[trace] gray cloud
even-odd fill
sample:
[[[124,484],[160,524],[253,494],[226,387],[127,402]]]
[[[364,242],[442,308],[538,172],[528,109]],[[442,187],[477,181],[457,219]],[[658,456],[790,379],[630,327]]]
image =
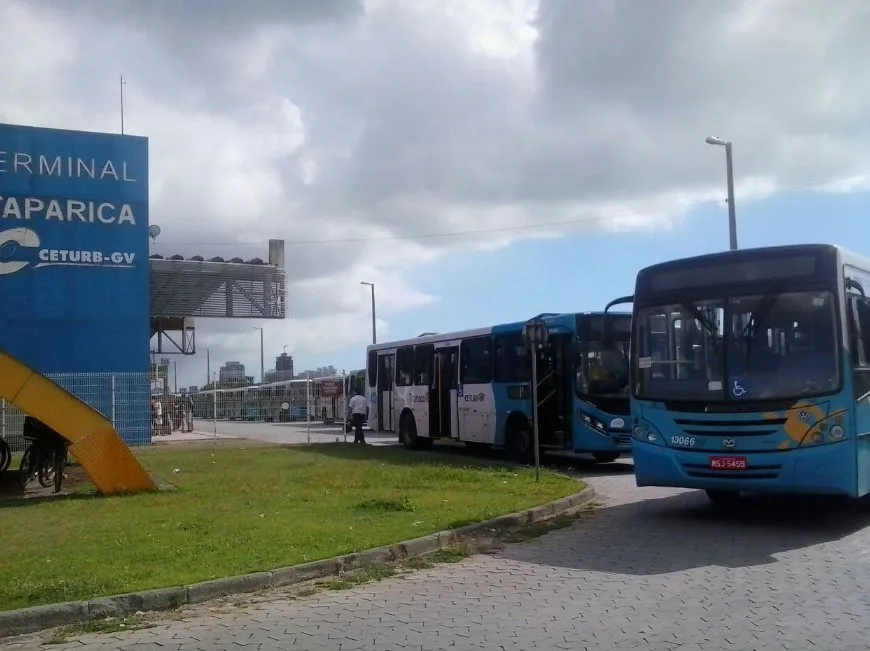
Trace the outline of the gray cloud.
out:
[[[614,214],[665,209],[663,220],[685,202],[722,195],[722,153],[702,142],[711,133],[734,140],[738,188],[791,186],[870,171],[870,77],[862,70],[869,54],[870,6],[857,0],[736,1],[728,3],[638,2],[634,0],[528,0],[533,13],[516,10],[521,1],[269,0],[253,1],[9,0],[0,7],[0,22],[13,25],[6,46],[21,55],[0,72],[0,113],[5,119],[99,130],[118,128],[118,73],[127,75],[127,129],[150,136],[152,156],[152,219],[164,228],[156,251],[264,257],[269,236],[298,242],[345,240],[326,244],[287,244],[293,317],[273,335],[282,345],[294,336],[304,351],[327,350],[337,342],[366,341],[367,296],[353,285],[364,276],[383,284],[384,313],[430,301],[402,283],[401,270],[433,259],[442,249],[539,235],[522,226],[584,218],[575,228],[611,228]],[[518,230],[479,237],[386,241],[381,238],[503,227]],[[215,324],[210,331],[229,333],[228,348],[245,339],[251,324]],[[54,47],[34,47],[31,34],[41,33]],[[636,228],[654,221],[640,214],[631,224]]]

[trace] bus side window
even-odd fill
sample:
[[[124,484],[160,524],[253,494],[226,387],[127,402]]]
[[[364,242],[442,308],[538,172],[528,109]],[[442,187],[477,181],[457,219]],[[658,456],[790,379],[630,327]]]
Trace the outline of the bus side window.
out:
[[[490,337],[475,337],[462,341],[460,348],[460,361],[461,365],[460,380],[462,384],[485,384],[491,382],[491,345],[492,341]]]
[[[431,344],[424,344],[415,346],[414,375],[415,385],[420,386],[429,386],[431,381],[433,361],[434,359],[434,346]]]
[[[377,384],[377,352],[373,350],[368,353],[367,368],[368,381],[369,387],[374,388]]]
[[[414,364],[414,350],[413,346],[405,346],[398,349],[396,353],[396,386],[409,386],[413,384]]]
[[[493,380],[497,382],[505,382],[512,383],[528,381],[529,375],[530,361],[528,355],[528,351],[520,334],[507,334],[493,337],[494,356],[493,369]]]
[[[850,300],[851,307],[850,317],[853,363],[855,367],[864,368],[870,366],[870,360],[868,360],[868,352],[870,352],[870,302],[863,298],[855,297]]]

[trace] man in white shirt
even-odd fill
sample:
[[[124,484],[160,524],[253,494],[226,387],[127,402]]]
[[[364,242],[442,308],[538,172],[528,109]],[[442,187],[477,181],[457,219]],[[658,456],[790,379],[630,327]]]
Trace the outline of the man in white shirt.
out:
[[[361,389],[357,388],[355,391],[355,395],[351,397],[348,403],[348,407],[351,413],[352,422],[355,432],[354,443],[366,444],[363,431],[363,425],[367,419],[368,415],[368,401],[362,394]]]

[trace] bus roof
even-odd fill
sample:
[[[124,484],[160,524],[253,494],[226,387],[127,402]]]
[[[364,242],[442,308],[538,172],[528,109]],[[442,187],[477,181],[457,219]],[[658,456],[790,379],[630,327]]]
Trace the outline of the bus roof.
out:
[[[840,245],[827,243],[805,243],[740,249],[736,251],[723,251],[675,259],[653,264],[639,270],[638,277],[685,268],[691,268],[697,266],[713,265],[739,261],[745,257],[752,258],[761,255],[786,256],[790,254],[820,254],[835,262],[838,269],[845,264],[870,273],[870,258],[856,253]]]
[[[838,250],[842,253],[843,249],[835,244],[805,244],[783,245],[739,249],[735,251],[721,251],[674,259],[650,265],[641,269],[638,274],[669,270],[673,268],[690,267],[698,265],[705,265],[711,263],[725,263],[737,260],[743,257],[754,257],[759,255],[774,254],[781,255],[789,253],[810,253],[827,252],[831,253]]]
[[[366,351],[391,349],[411,345],[426,343],[436,343],[494,334],[507,334],[513,332],[521,332],[528,320],[512,322],[485,327],[445,333],[426,334],[417,337],[369,345]],[[554,323],[562,320],[573,319],[577,316],[600,316],[604,314],[600,311],[596,312],[591,311],[575,313],[546,313],[538,316],[548,323]],[[610,312],[609,315],[616,318],[631,318],[631,312]]]

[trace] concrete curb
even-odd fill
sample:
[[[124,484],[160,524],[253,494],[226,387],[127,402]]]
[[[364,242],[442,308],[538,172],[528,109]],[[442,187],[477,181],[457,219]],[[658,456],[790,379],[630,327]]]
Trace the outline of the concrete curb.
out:
[[[196,604],[231,595],[287,586],[310,580],[333,576],[369,565],[387,563],[410,557],[428,555],[454,546],[466,538],[486,537],[493,532],[522,526],[579,510],[593,500],[595,495],[593,488],[588,486],[582,491],[547,504],[511,514],[383,547],[269,571],[216,579],[189,585],[150,590],[83,601],[53,604],[0,612],[0,639],[95,619],[123,616],[139,612],[166,610],[190,604]]]

